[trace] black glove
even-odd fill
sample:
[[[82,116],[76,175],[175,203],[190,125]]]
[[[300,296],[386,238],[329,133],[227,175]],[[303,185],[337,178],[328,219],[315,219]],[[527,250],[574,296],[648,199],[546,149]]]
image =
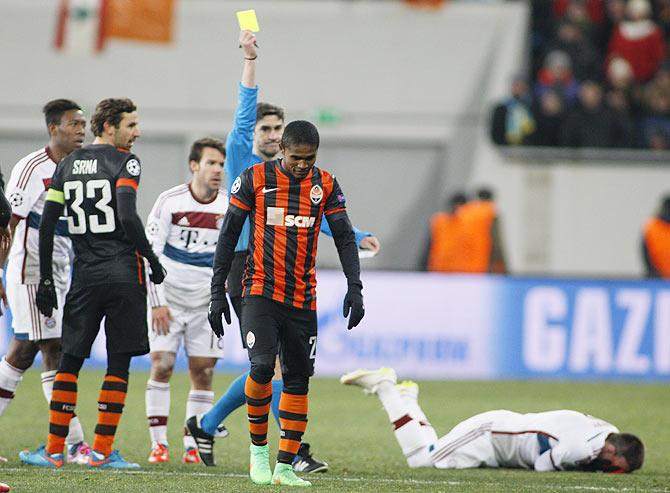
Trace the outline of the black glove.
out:
[[[48,278],[40,279],[40,281],[36,296],[36,304],[40,312],[47,317],[51,317],[53,310],[58,308],[57,296],[53,280]]]
[[[348,330],[350,330],[358,325],[364,316],[365,312],[362,293],[362,286],[357,284],[350,284],[346,295],[345,295],[343,307],[343,315],[346,319],[351,309],[351,316],[349,317]]]
[[[161,284],[164,280],[167,274],[167,272],[160,262],[159,263],[158,257],[154,259],[149,261],[150,263],[151,274],[149,276],[150,280],[155,284]]]
[[[227,324],[231,325],[231,319],[230,308],[225,293],[222,299],[211,299],[208,312],[208,318],[211,329],[218,337],[223,337],[224,333],[224,330],[222,322],[222,314],[225,319]]]

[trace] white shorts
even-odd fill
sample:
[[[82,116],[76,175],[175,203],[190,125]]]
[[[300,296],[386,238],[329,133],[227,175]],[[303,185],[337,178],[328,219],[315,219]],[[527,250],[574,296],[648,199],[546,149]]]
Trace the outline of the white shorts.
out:
[[[38,285],[32,284],[8,283],[6,289],[6,293],[12,316],[12,328],[17,339],[35,341],[61,338],[62,324],[62,311],[66,292],[57,289],[58,308],[54,310],[51,317],[44,317],[37,308],[35,301]]]
[[[490,411],[473,416],[463,421],[457,425],[447,434],[439,439],[430,449],[430,455],[435,468],[458,469],[486,467],[499,467],[491,440],[492,425],[505,411]]]
[[[223,338],[218,339],[211,329],[208,321],[206,309],[197,311],[191,311],[179,310],[171,307],[170,311],[172,319],[168,335],[157,335],[152,329],[151,319],[149,322],[149,334],[150,352],[156,352],[160,351],[177,353],[182,342],[186,353],[190,357],[202,357],[223,358],[224,354],[223,347]],[[151,309],[148,316],[151,317]]]

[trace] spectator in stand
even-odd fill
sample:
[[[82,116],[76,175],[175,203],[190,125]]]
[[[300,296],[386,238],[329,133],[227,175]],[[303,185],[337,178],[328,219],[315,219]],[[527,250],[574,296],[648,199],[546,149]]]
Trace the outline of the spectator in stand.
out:
[[[571,106],[575,102],[579,90],[579,86],[573,75],[570,57],[563,51],[559,50],[555,50],[548,53],[545,58],[543,67],[538,74],[536,89],[536,96],[540,99],[547,90],[555,90],[566,104]]]
[[[631,66],[626,60],[620,57],[614,57],[607,66],[607,91],[605,95],[605,104],[612,112],[614,118],[618,124],[621,134],[628,139],[626,147],[637,147],[637,136],[639,132],[637,128],[638,118],[641,112],[640,101],[640,90],[639,85],[635,83]]]
[[[466,195],[460,191],[453,194],[448,200],[444,211],[438,212],[431,217],[430,224],[429,241],[427,242],[421,262],[421,269],[434,272],[454,272],[454,267],[460,241],[459,236],[459,227],[457,215],[458,210],[467,202]]]
[[[643,82],[650,80],[655,74],[666,55],[666,45],[662,30],[650,18],[652,13],[651,6],[648,0],[629,0],[626,6],[626,13],[627,19],[614,28],[608,47],[608,58],[615,56],[621,56],[631,64],[636,81]]]
[[[670,250],[670,195],[667,195],[663,198],[659,213],[648,220],[644,228],[642,242],[642,252],[646,270],[646,276],[652,278],[670,278],[670,255],[667,254]]]
[[[559,146],[560,142],[560,134],[565,112],[563,101],[554,90],[549,90],[544,93],[539,101],[534,108],[534,115],[537,127],[536,131],[533,135],[533,145],[541,146],[554,147]]]
[[[655,7],[656,15],[655,17],[659,25],[663,31],[667,42],[670,37],[670,0],[655,0]]]
[[[567,147],[583,147],[592,148],[615,147],[632,147],[633,136],[627,133],[627,128],[623,126],[615,114],[608,108],[603,105],[603,97],[601,85],[593,81],[587,81],[582,84],[579,96],[579,105],[570,112],[564,123],[561,134],[561,145]]]
[[[560,50],[566,53],[571,58],[574,75],[577,80],[598,79],[601,75],[600,65],[601,66],[600,55],[591,40],[585,36],[583,28],[578,24],[574,22],[565,20],[559,23],[554,39],[549,44],[547,51]]]
[[[659,150],[668,149],[670,144],[670,61],[666,61],[662,66],[654,79],[645,87],[644,99],[645,115],[642,120],[641,127],[641,135],[643,146],[650,149]]]
[[[531,99],[525,79],[521,77],[515,77],[512,83],[512,96],[494,108],[492,119],[491,132],[491,137],[494,143],[498,145],[528,145],[531,136],[535,130],[535,122],[530,107],[531,103]]]

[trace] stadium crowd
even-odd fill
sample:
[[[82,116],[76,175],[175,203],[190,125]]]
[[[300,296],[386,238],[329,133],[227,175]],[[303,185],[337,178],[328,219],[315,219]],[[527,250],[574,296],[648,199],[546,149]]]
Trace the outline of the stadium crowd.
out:
[[[518,76],[512,82],[511,95],[494,107],[491,125],[491,138],[497,145],[520,145],[562,147],[670,149],[670,60],[667,53],[668,38],[670,34],[670,0],[540,0],[532,2],[530,77]]]

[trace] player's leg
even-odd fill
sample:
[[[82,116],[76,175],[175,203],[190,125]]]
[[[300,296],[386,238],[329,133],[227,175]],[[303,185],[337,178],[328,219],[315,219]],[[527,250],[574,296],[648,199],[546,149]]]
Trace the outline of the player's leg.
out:
[[[151,463],[161,463],[169,461],[167,426],[170,408],[170,386],[169,382],[173,371],[176,359],[176,350],[178,346],[178,339],[174,334],[171,338],[169,333],[167,336],[158,336],[167,340],[165,345],[151,341],[152,352],[150,353],[151,363],[150,376],[146,386],[145,397],[146,414],[148,423],[151,441],[151,452],[147,460]],[[176,349],[168,340],[176,344]]]
[[[44,372],[41,373],[41,378],[43,393],[48,403],[51,401],[55,379],[61,356],[61,333],[60,322],[62,319],[59,314],[54,314],[54,320],[58,323],[57,332],[50,333],[49,335],[57,335],[59,338],[52,338],[39,341],[37,343],[43,359]],[[75,464],[83,465],[87,464],[90,453],[90,446],[85,442],[83,429],[77,414],[73,413],[69,426],[69,432],[66,438],[67,451],[67,462]]]
[[[94,288],[99,289],[105,316],[105,329],[107,341],[108,366],[99,397],[99,410],[94,443],[89,465],[104,468],[138,468],[139,465],[125,461],[118,451],[112,451],[116,430],[124,408],[127,392],[129,369],[131,357],[149,353],[147,321],[146,285],[126,283],[115,283]]]
[[[413,408],[407,405],[396,385],[396,375],[394,370],[390,368],[381,368],[377,370],[359,370],[343,375],[340,380],[343,384],[360,386],[367,394],[374,394],[378,396],[394,429],[394,433],[410,467],[432,467],[429,452],[429,447],[434,441],[431,437],[423,433],[420,420],[412,416]]]
[[[12,338],[7,352],[0,362],[0,416],[2,416],[14,397],[17,388],[19,383],[22,379],[24,372],[31,366],[38,351],[37,343],[26,339],[20,339],[15,336]]]
[[[280,330],[280,356],[283,378],[283,386],[279,408],[281,435],[273,478],[273,483],[294,486],[310,486],[309,482],[296,477],[293,467],[295,457],[300,447],[303,435],[307,426],[309,377],[314,373],[314,363],[316,354],[317,324],[316,311],[300,310],[285,306],[281,306],[284,313],[284,321]]]
[[[262,297],[253,296],[243,299],[243,307],[244,315],[242,323],[242,328],[247,346],[251,365],[250,372],[245,384],[245,392],[251,442],[250,449],[250,476],[253,482],[259,484],[269,484],[272,478],[272,474],[269,463],[269,450],[267,442],[268,422],[272,392],[272,386],[271,382],[274,372],[275,359],[278,351],[278,336],[281,313],[279,304]]]
[[[84,361],[90,354],[91,347],[97,335],[103,315],[99,302],[99,291],[95,288],[87,287],[78,289],[74,287],[68,292],[63,311],[62,353],[58,371],[55,377],[49,415],[49,434],[46,447],[40,447],[34,452],[23,452],[18,455],[24,463],[49,467],[60,467],[63,463],[63,450],[70,423],[76,407],[78,389],[77,384],[79,372]]]
[[[7,300],[12,314],[12,329],[14,334],[7,353],[0,362],[0,417],[4,412],[13,398],[24,372],[32,365],[38,350],[36,341],[40,339],[39,334],[39,322],[34,315],[34,292],[31,286],[23,284],[19,279],[14,279],[8,274],[6,289]]]
[[[206,413],[212,408],[214,395],[212,390],[213,371],[217,358],[197,356],[189,356],[189,376],[191,385],[186,404],[186,409],[185,420],[198,415]],[[182,463],[201,463],[200,458],[198,454],[196,441],[185,426],[183,439],[184,451],[182,459]]]
[[[184,335],[184,324],[181,318],[181,312],[171,308],[172,320],[170,324],[168,333],[160,335],[151,328],[152,321],[148,321],[149,328],[148,333],[150,348],[151,367],[149,379],[146,386],[145,397],[146,414],[151,438],[151,451],[147,461],[151,463],[161,463],[169,461],[167,429],[171,398],[169,382],[173,371],[177,353]]]
[[[419,388],[418,384],[412,381],[406,380],[396,386],[405,405],[409,411],[411,417],[420,423],[422,432],[427,443],[435,443],[439,439],[435,430],[420,406],[418,402]]]

